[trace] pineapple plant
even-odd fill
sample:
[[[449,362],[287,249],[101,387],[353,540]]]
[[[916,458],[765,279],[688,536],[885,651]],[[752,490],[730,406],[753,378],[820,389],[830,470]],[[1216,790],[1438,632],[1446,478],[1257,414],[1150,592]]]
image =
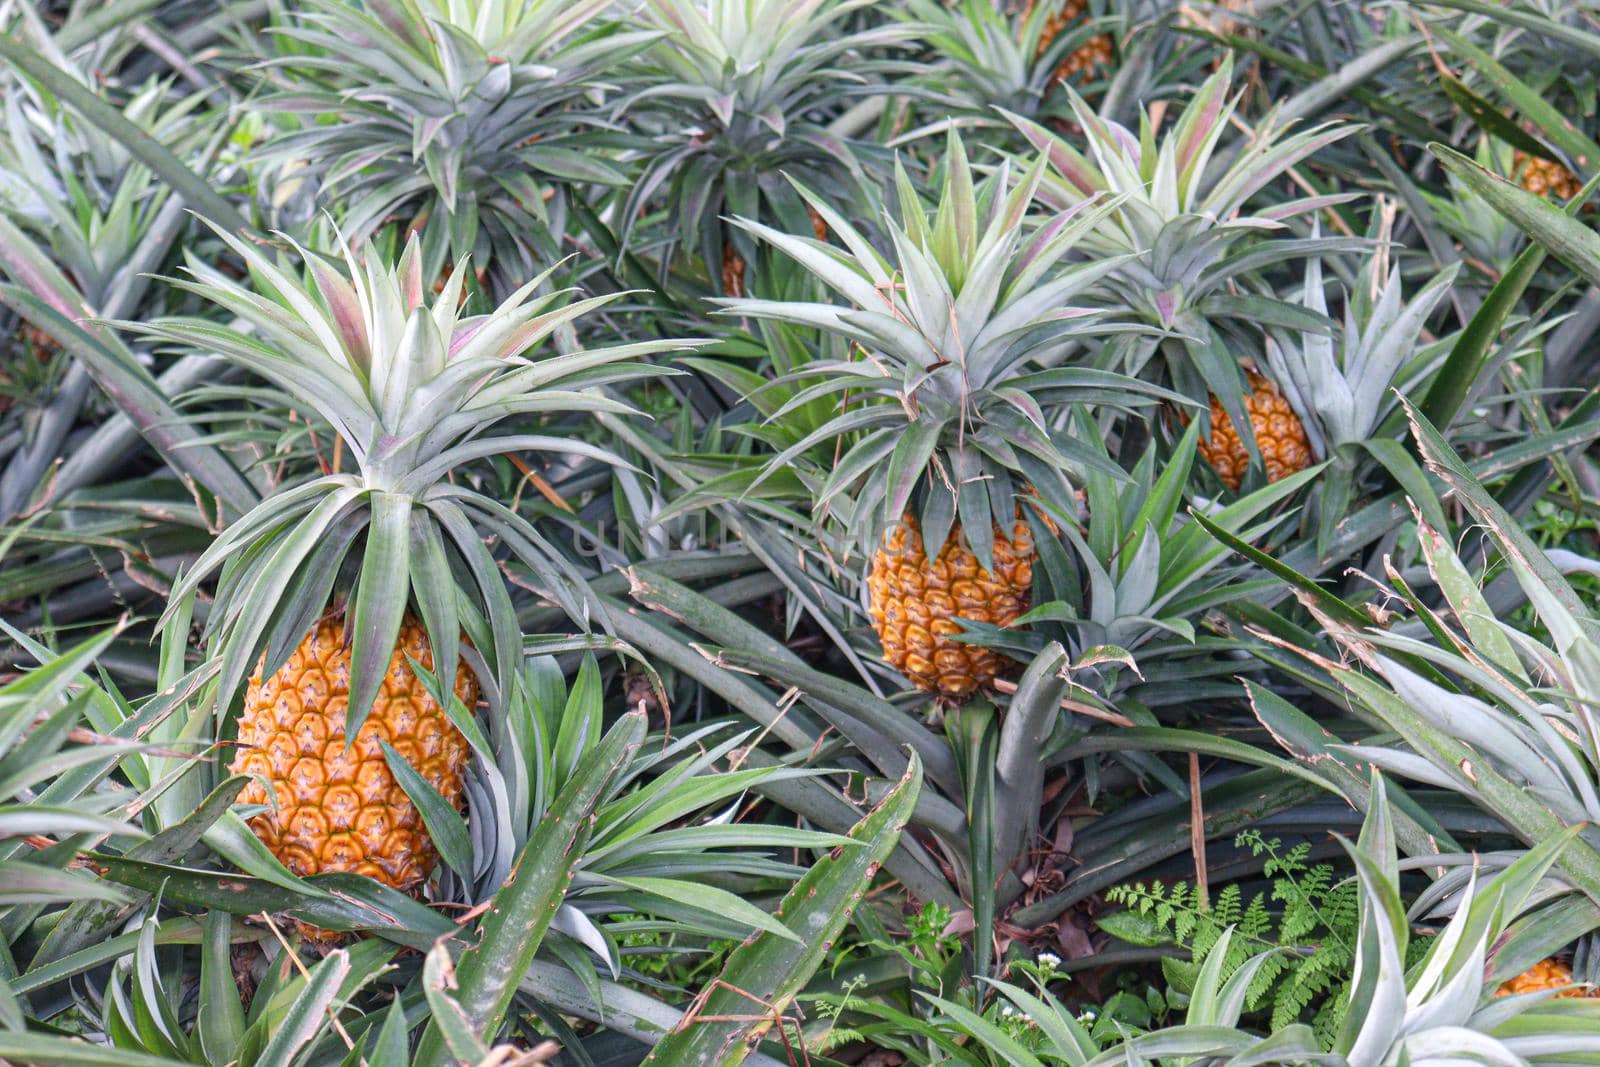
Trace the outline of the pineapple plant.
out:
[[[0,217],[14,227],[2,240],[17,249],[26,239],[48,252],[45,260],[22,265],[20,251],[12,253],[9,274],[33,279],[33,292],[53,310],[73,318],[96,315],[111,318],[158,313],[166,294],[148,276],[167,265],[177,242],[192,233],[184,202],[123,144],[71,110],[43,87],[19,79],[3,89],[6,121],[0,129]],[[60,493],[81,482],[84,457],[65,448],[75,416],[99,413],[95,367],[65,354],[58,338],[24,314],[0,363],[0,407],[29,422],[22,445],[0,469],[0,520],[16,516],[44,486]],[[175,87],[152,80],[127,93],[125,111],[128,121],[173,153],[188,156],[201,152],[211,132],[200,118],[202,97],[181,95]],[[89,79],[90,64],[72,68],[73,77]],[[62,461],[69,477],[56,481]]]
[[[957,122],[965,129],[982,127],[988,136],[1015,136],[1001,112],[1055,122],[1063,120],[1063,96],[1057,88],[1069,80],[1078,86],[1110,73],[1111,41],[1109,34],[1093,33],[1087,5],[1078,0],[1018,5],[977,0],[908,0],[900,17],[922,28],[923,39],[935,58],[916,81],[905,105],[923,123],[907,137],[940,129],[945,122]]]
[[[1188,100],[1179,119],[1158,141],[1152,117],[1143,114],[1138,135],[1094,111],[1068,86],[1072,111],[1089,151],[1082,153],[1062,136],[1023,116],[1010,116],[1034,148],[1048,155],[1053,169],[1039,191],[1045,207],[1057,211],[1092,196],[1115,196],[1118,205],[1083,241],[1090,254],[1124,257],[1104,283],[1114,304],[1134,310],[1148,330],[1126,335],[1107,350],[1118,369],[1169,385],[1199,407],[1205,435],[1201,451],[1230,490],[1240,487],[1247,467],[1265,468],[1270,453],[1278,478],[1305,468],[1313,458],[1301,412],[1283,401],[1283,385],[1267,362],[1261,323],[1284,319],[1317,322],[1271,292],[1258,276],[1267,268],[1341,251],[1361,251],[1367,243],[1351,238],[1285,236],[1285,220],[1306,216],[1342,199],[1309,196],[1273,205],[1270,218],[1246,211],[1250,198],[1308,156],[1354,132],[1352,128],[1331,123],[1287,134],[1272,112],[1258,120],[1252,135],[1218,167],[1211,165],[1238,104],[1230,58]]]
[[[1074,0],[280,0],[6,3],[0,54],[0,327],[0,555],[0,1062],[277,1065],[555,1062],[963,1064],[1577,1062],[1597,1056],[1600,865],[1596,573],[1595,352],[1596,216],[1570,195],[1596,165],[1594,38],[1579,0],[1394,5]],[[1237,924],[1229,947],[1188,967],[1124,968],[1100,895],[1130,878],[1186,882]],[[1239,901],[1276,875],[1233,839],[1252,823],[1320,864],[1338,911],[1328,937],[1261,927]],[[1293,954],[1336,980],[1269,1007],[1251,993]],[[1442,147],[1478,143],[1483,171]],[[1366,822],[1348,856],[1331,836]]]
[[[645,0],[638,15],[660,38],[628,67],[619,117],[634,135],[622,158],[641,171],[618,205],[620,242],[634,246],[636,230],[660,211],[661,225],[647,245],[668,259],[681,249],[698,258],[724,295],[743,295],[757,248],[746,233],[724,222],[729,215],[780,223],[789,233],[818,228],[821,222],[780,176],[801,181],[835,208],[857,204],[870,182],[851,140],[832,131],[827,120],[869,87],[873,73],[891,68],[882,53],[901,49],[916,36],[917,27],[886,24],[852,25],[869,0]]]
[[[814,482],[813,515],[820,519],[836,511],[852,545],[870,559],[866,607],[888,663],[919,688],[958,701],[994,680],[1004,665],[994,653],[958,641],[962,618],[1003,628],[1028,608],[1035,549],[1024,509],[1034,493],[1053,503],[1071,498],[1067,475],[1081,463],[1120,470],[1073,438],[1053,417],[1066,405],[1091,399],[1126,410],[1168,394],[1115,374],[1056,365],[1105,318],[1066,304],[1115,267],[1115,260],[1061,266],[1080,235],[1105,219],[1105,205],[1062,214],[1029,242],[1026,210],[1044,170],[1041,158],[1014,184],[1009,164],[976,181],[960,136],[950,135],[937,207],[928,211],[902,165],[895,168],[900,217],[889,224],[891,259],[813,193],[799,189],[845,246],[844,251],[743,219],[738,224],[787,255],[848,302],[846,306],[758,300],[725,301],[728,313],[815,326],[846,339],[856,358],[811,361],[794,378],[809,384],[773,416],[816,397],[839,396],[840,414],[770,459],[769,476],[819,444],[839,442],[837,461]]]
[[[1264,1033],[1242,1023],[1253,983],[1281,949],[1260,953],[1229,969],[1225,959],[1240,930],[1231,926],[1208,952],[1194,980],[1183,1022],[1129,1035],[1127,1026],[1112,1030],[1112,1047],[1103,1050],[1084,1022],[1043,987],[1035,994],[1010,983],[994,983],[1001,996],[1042,1032],[1029,1043],[1033,1059],[1077,1065],[1155,1061],[1177,1050],[1202,1062],[1297,1066],[1312,1063],[1395,1065],[1422,1062],[1548,1064],[1582,1063],[1600,1049],[1600,1013],[1591,1005],[1555,1004],[1546,988],[1499,992],[1492,980],[1505,958],[1550,945],[1561,908],[1544,897],[1545,880],[1572,835],[1558,836],[1525,853],[1491,877],[1473,871],[1452,913],[1413,967],[1406,962],[1417,937],[1407,916],[1393,824],[1395,813],[1382,777],[1374,774],[1370,802],[1358,841],[1339,840],[1357,869],[1360,910],[1349,996],[1311,1026],[1299,1021]],[[1003,1049],[1019,1047],[1001,1028],[969,1011],[946,1011],[949,1036]]]
[[[532,278],[538,265],[562,257],[569,190],[581,182],[621,187],[628,176],[603,154],[588,149],[609,124],[595,106],[610,68],[649,43],[653,35],[604,18],[608,0],[464,0],[318,0],[289,10],[279,27],[280,53],[264,72],[271,90],[264,103],[286,118],[254,153],[267,212],[285,228],[303,223],[319,210],[332,211],[350,241],[364,241],[386,224],[421,233],[426,276],[433,278],[466,255],[486,274],[501,297]]]
[[[248,673],[232,769],[254,778],[244,800],[268,805],[252,822],[257,834],[286,866],[299,875],[351,870],[403,890],[417,887],[436,858],[417,806],[392,768],[407,763],[448,803],[458,803],[469,749],[455,721],[471,714],[482,685],[502,686],[519,657],[520,636],[490,542],[528,566],[574,619],[587,623],[582,576],[522,515],[473,487],[466,468],[476,460],[509,453],[554,452],[620,463],[610,452],[563,436],[493,430],[508,420],[632,410],[602,393],[601,387],[652,373],[629,360],[674,346],[669,341],[527,356],[541,341],[606,298],[568,302],[559,294],[534,295],[546,278],[535,278],[487,315],[461,317],[459,295],[469,262],[461,259],[430,306],[418,238],[413,236],[395,268],[345,249],[343,268],[295,246],[309,281],[252,244],[224,234],[226,245],[250,268],[250,287],[191,256],[188,280],[171,283],[232,312],[252,333],[188,318],[125,325],[149,336],[217,352],[275,384],[288,407],[336,442],[335,457],[320,476],[279,486],[221,534],[180,583],[179,598],[219,575],[208,627],[220,664],[216,707],[226,712]],[[461,641],[462,628],[480,636],[475,651]]]

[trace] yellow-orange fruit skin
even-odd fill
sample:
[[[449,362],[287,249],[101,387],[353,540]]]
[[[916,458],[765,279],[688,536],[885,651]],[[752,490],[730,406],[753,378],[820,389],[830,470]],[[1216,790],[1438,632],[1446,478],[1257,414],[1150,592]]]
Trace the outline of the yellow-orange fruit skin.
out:
[[[1517,150],[1513,157],[1513,171],[1519,183],[1527,191],[1540,197],[1551,196],[1564,200],[1570,199],[1580,191],[1582,184],[1576,174],[1562,164]]]
[[[277,805],[250,820],[251,828],[284,865],[299,876],[342,871],[366,875],[398,890],[412,890],[429,876],[438,858],[418,812],[389,769],[380,743],[386,741],[453,805],[460,806],[468,754],[467,742],[413,672],[407,654],[432,671],[432,651],[422,625],[407,617],[380,692],[353,745],[346,750],[345,716],[348,702],[351,650],[345,641],[342,617],[323,619],[272,676],[251,678],[238,724],[238,748],[231,771],[254,776],[239,798],[243,803]],[[454,692],[469,709],[476,704],[479,686],[464,663],[455,675]]]
[[[1112,40],[1110,34],[1098,34],[1066,56],[1054,72],[1054,81],[1080,83],[1086,80],[1099,68],[1112,66],[1114,56]],[[1045,20],[1036,54],[1043,54],[1060,34],[1086,15],[1088,5],[1087,0],[1066,0],[1059,10]],[[1023,12],[1024,19],[1033,11],[1033,0],[1027,0]]]
[[[1574,979],[1570,967],[1554,958],[1547,958],[1515,977],[1501,984],[1496,993],[1497,997],[1543,991],[1571,986]],[[1597,994],[1585,987],[1566,988],[1556,994],[1556,998],[1594,998]]]
[[[1250,371],[1247,376],[1251,392],[1246,398],[1245,404],[1252,431],[1261,454],[1269,483],[1309,468],[1313,460],[1310,443],[1303,424],[1288,401],[1274,384],[1258,373]],[[1212,397],[1210,407],[1210,433],[1200,437],[1197,447],[1200,456],[1209,463],[1229,490],[1238,491],[1250,461],[1249,453],[1235,426],[1216,397]]]
[[[727,296],[738,298],[744,295],[744,276],[746,264],[744,259],[736,250],[731,241],[725,241],[723,247],[721,273],[722,290]]]
[[[956,700],[991,682],[1009,661],[991,650],[950,639],[963,631],[957,617],[1006,627],[1029,608],[1033,564],[1037,556],[1028,522],[1018,518],[1009,537],[997,526],[995,531],[994,574],[984,569],[966,545],[958,523],[932,561],[926,555],[918,521],[909,514],[885,535],[883,546],[874,554],[869,575],[869,612],[887,662],[921,689]]]

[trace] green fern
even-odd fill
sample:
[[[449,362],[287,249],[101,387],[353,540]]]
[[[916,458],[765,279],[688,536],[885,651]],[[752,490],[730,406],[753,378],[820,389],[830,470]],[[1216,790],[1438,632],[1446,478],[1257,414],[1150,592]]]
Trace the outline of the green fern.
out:
[[[1223,965],[1224,975],[1230,974],[1247,959],[1267,949],[1282,949],[1259,970],[1246,993],[1249,1010],[1265,1013],[1273,1032],[1308,1017],[1320,1038],[1329,1045],[1341,1022],[1352,969],[1359,914],[1357,887],[1352,879],[1336,880],[1332,865],[1309,863],[1310,844],[1301,843],[1285,850],[1280,839],[1266,839],[1256,830],[1246,830],[1235,841],[1263,861],[1263,872],[1270,881],[1270,891],[1258,893],[1246,903],[1240,886],[1228,885],[1208,900],[1190,883],[1136,883],[1109,890],[1107,898],[1128,910],[1102,919],[1101,926],[1120,938],[1146,944],[1174,944],[1189,949],[1190,960],[1163,960],[1166,979],[1178,992],[1188,993],[1194,977],[1227,928],[1234,930]],[[1410,947],[1418,953],[1426,950],[1426,939],[1415,939]]]

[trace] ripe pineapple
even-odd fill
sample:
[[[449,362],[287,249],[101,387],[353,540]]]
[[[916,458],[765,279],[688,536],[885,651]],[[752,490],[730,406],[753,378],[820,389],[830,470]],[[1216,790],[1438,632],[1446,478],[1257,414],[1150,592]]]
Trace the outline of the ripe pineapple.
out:
[[[1551,196],[1563,200],[1569,200],[1581,190],[1582,183],[1574,172],[1559,162],[1516,150],[1513,156],[1513,173],[1523,189],[1538,196]]]
[[[1004,666],[1001,657],[991,649],[948,640],[963,631],[955,616],[1004,627],[1012,623],[1029,608],[1035,550],[1030,525],[1019,515],[1009,535],[995,527],[993,571],[983,568],[954,528],[933,561],[927,560],[918,520],[909,512],[884,538],[883,547],[874,554],[868,581],[870,596],[869,613],[888,662],[921,688],[956,698],[966,696],[998,675]]]
[[[1050,415],[1075,402],[1132,405],[1159,393],[1121,375],[1056,365],[1076,336],[1097,326],[1102,316],[1069,308],[1069,301],[1112,268],[1106,261],[1060,266],[1080,234],[1104,217],[1101,206],[1047,221],[1052,237],[1031,248],[1026,209],[1043,172],[1038,160],[1014,187],[1007,163],[976,185],[960,137],[951,134],[938,206],[930,217],[903,168],[897,168],[899,222],[889,224],[893,260],[874,250],[868,239],[806,189],[800,190],[850,252],[741,219],[739,224],[815,274],[851,306],[751,300],[725,301],[738,314],[818,326],[847,342],[847,357],[815,360],[777,382],[800,387],[802,401],[844,396],[838,415],[769,461],[768,475],[810,456],[811,513],[821,522],[834,515],[872,566],[866,582],[868,610],[888,661],[920,688],[954,700],[992,681],[1004,664],[997,654],[956,642],[961,617],[1005,625],[1026,607],[1035,548],[1021,507],[1030,487],[1047,501],[1070,500],[1067,473],[1080,461],[1109,466],[1063,431]],[[923,542],[940,548],[930,560]]]
[[[459,297],[469,261],[458,260],[432,303],[415,234],[395,268],[345,249],[345,270],[302,251],[310,280],[262,248],[221,234],[264,291],[258,292],[192,256],[187,267],[198,281],[179,283],[246,322],[248,334],[204,320],[162,320],[126,328],[222,355],[269,380],[324,441],[337,434],[348,469],[286,483],[225,529],[175,591],[175,605],[220,569],[209,626],[221,663],[216,707],[226,710],[248,676],[234,769],[259,776],[243,799],[278,805],[253,821],[257,833],[285,864],[301,874],[353,870],[399,888],[415,888],[429,873],[435,854],[416,809],[390,772],[380,742],[386,741],[451,803],[459,802],[467,745],[409,665],[449,665],[441,675],[470,710],[480,681],[460,663],[463,609],[491,635],[476,651],[503,693],[521,658],[521,636],[500,570],[507,554],[530,569],[574,619],[585,618],[581,578],[521,515],[476,487],[475,461],[507,452],[548,451],[619,465],[618,456],[579,440],[580,425],[564,425],[587,411],[632,412],[597,388],[658,373],[625,360],[677,347],[672,341],[547,355],[535,346],[597,302],[566,303],[562,293],[535,294],[548,274],[524,286],[488,315],[463,316]],[[496,424],[510,418],[557,423],[544,435],[496,433]]]
[[[1274,482],[1305,469],[1314,462],[1310,440],[1302,421],[1281,391],[1274,383],[1253,369],[1246,372],[1250,391],[1244,402],[1253,435],[1261,454],[1268,481]],[[1210,433],[1200,438],[1196,448],[1230,490],[1237,491],[1250,464],[1250,454],[1235,425],[1214,396],[1210,406]]]
[[[1563,990],[1554,995],[1558,998],[1598,998],[1600,994],[1593,989],[1573,986],[1574,976],[1568,965],[1552,957],[1539,962],[1514,978],[1502,983],[1496,992],[1496,996],[1505,996],[1556,989]]]
[[[1098,34],[1067,55],[1058,66],[1054,74],[1055,81],[1078,83],[1085,81],[1101,68],[1110,67],[1114,58],[1112,38],[1109,34]],[[1085,18],[1088,8],[1088,0],[1063,0],[1059,8],[1046,18],[1037,49],[1037,54],[1044,54],[1056,38],[1075,23]],[[1023,10],[1023,19],[1027,18],[1034,9],[1034,0],[1026,0]]]
[[[268,804],[272,809],[251,819],[251,827],[279,860],[298,876],[345,871],[366,875],[397,889],[410,890],[428,878],[437,858],[418,811],[391,773],[382,748],[384,741],[416,768],[449,804],[460,806],[468,744],[410,667],[408,655],[430,670],[435,666],[425,629],[412,615],[405,618],[378,697],[353,746],[346,746],[344,712],[349,696],[351,652],[343,612],[324,616],[277,671],[264,679],[259,670],[249,683],[238,723],[238,751],[230,770],[254,777],[239,798],[243,804]],[[478,681],[464,662],[457,667],[453,692],[469,710],[478,702]]]

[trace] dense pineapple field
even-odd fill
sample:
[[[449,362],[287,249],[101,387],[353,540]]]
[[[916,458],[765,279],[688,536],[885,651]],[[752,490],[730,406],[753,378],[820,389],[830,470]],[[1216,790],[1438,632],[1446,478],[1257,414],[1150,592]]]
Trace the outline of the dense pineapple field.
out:
[[[1600,1058],[1600,705],[1600,4],[1592,0],[1218,0],[0,0],[0,1065],[759,1067],[1596,1064]]]

